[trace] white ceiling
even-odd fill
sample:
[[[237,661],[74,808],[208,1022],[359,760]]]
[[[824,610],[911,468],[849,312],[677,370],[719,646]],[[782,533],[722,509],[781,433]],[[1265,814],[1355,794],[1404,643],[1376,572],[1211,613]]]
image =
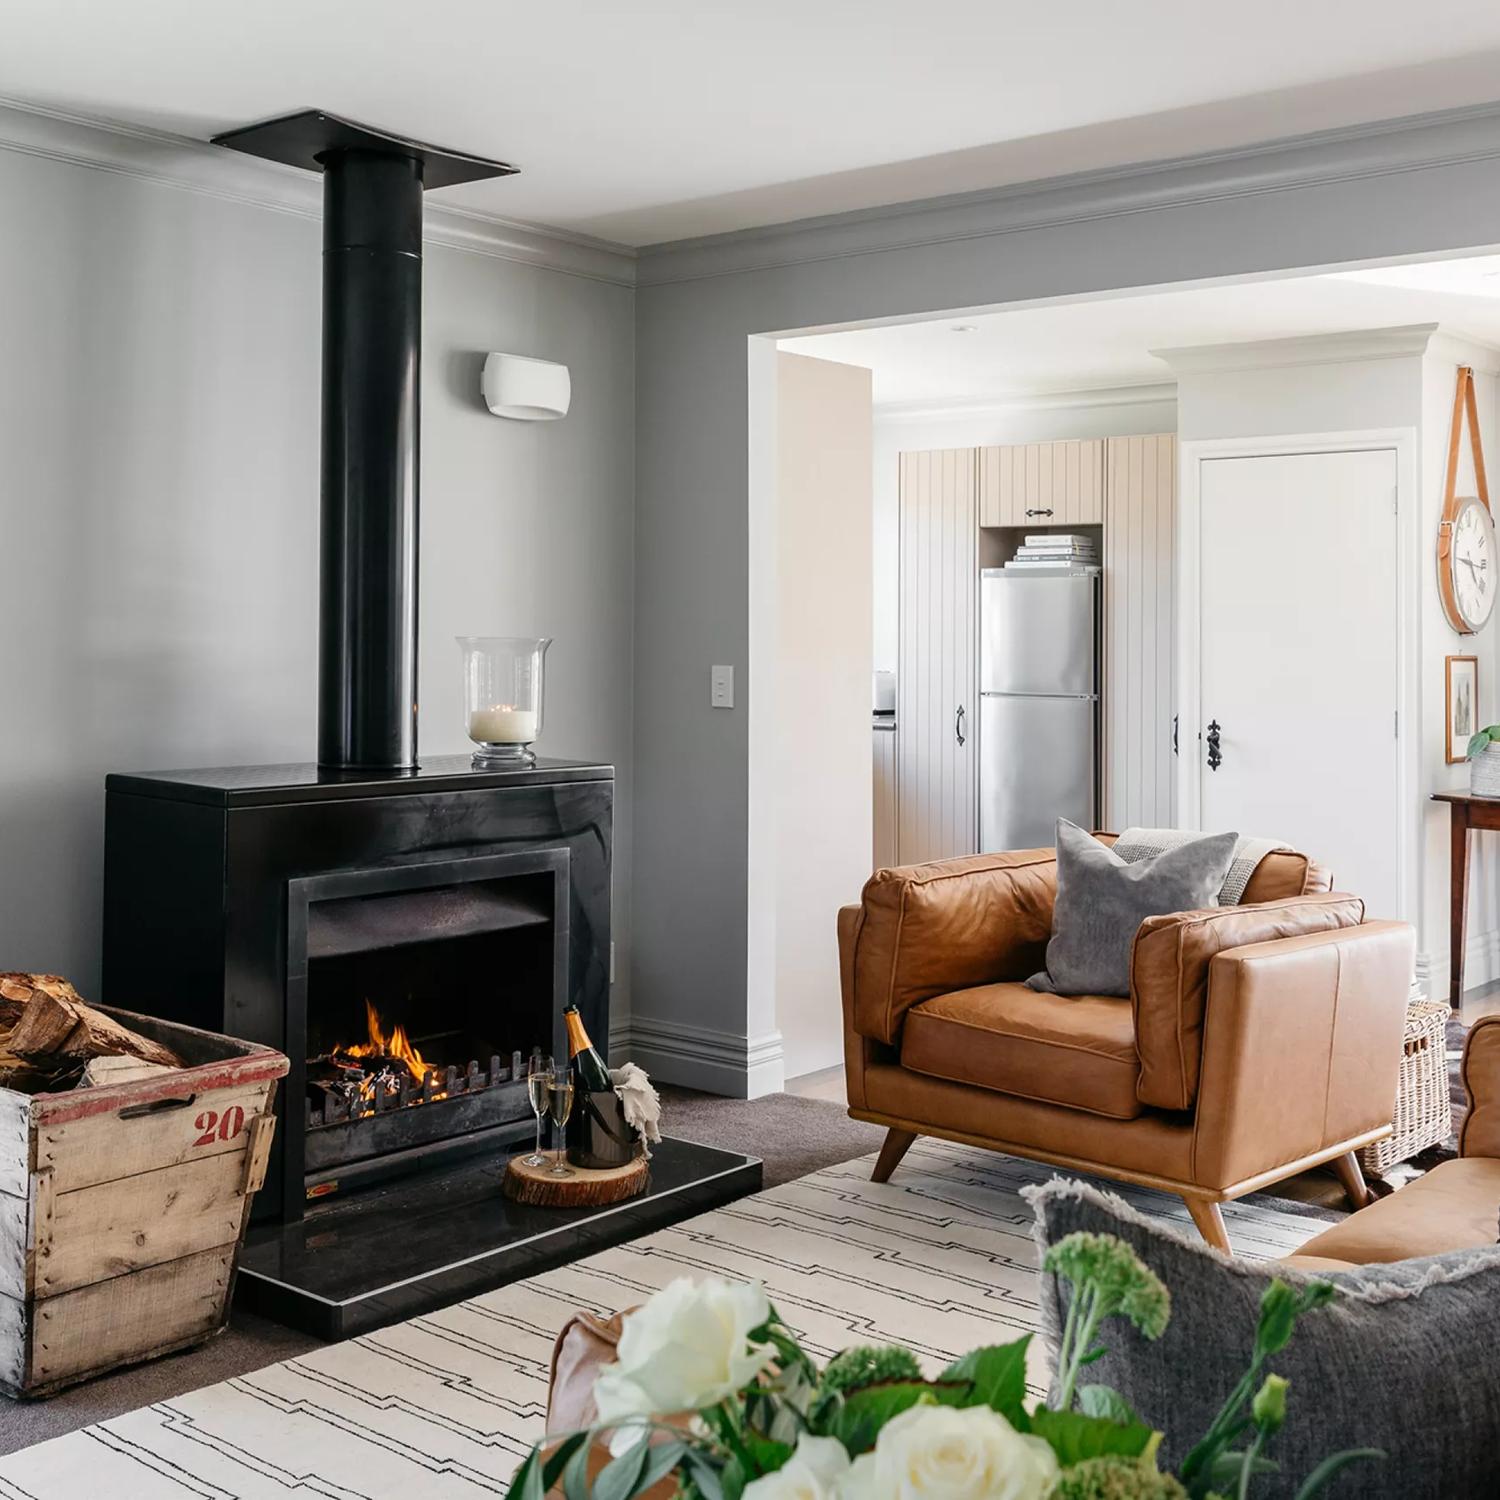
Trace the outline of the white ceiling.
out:
[[[524,176],[445,192],[457,205],[637,244],[1246,143],[1308,130],[1487,100],[1500,93],[1500,7],[1482,0],[1267,0],[1239,8],[1187,0],[1079,0],[1047,7],[973,0],[571,0],[247,0],[5,0],[0,40],[0,95],[54,109],[196,136],[314,106],[443,145],[514,161]]]
[[[1448,332],[1500,348],[1500,254],[1446,261],[957,316],[940,320],[784,339],[782,349],[871,368],[874,401],[879,405],[961,405],[1062,392],[1158,383],[1173,378],[1169,369],[1149,351],[1437,322]]]

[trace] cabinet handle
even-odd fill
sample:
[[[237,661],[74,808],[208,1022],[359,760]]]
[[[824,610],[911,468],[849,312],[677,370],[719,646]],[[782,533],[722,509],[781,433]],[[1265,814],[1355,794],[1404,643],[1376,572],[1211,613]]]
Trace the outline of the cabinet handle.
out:
[[[1025,510],[1025,515],[1029,517],[1036,516],[1042,516],[1051,517],[1054,513],[1053,508],[1039,509],[1033,509],[1029,508]]]
[[[1179,716],[1174,714],[1172,720],[1172,752],[1174,756],[1178,756],[1179,752]]]
[[[963,722],[965,714],[965,708],[961,705],[956,709],[955,722],[955,732],[957,744],[961,747],[965,744],[965,736],[963,732]]]
[[[1208,755],[1207,759],[1210,770],[1216,771],[1222,763],[1223,758],[1220,749],[1221,727],[1217,720],[1212,720],[1209,725],[1206,738],[1208,747]]]

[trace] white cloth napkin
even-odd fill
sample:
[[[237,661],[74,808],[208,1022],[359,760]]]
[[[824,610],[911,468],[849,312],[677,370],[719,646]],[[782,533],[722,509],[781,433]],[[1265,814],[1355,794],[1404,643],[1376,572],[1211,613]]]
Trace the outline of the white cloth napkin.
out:
[[[650,1157],[650,1143],[659,1143],[662,1139],[659,1128],[660,1110],[660,1099],[647,1074],[638,1066],[632,1063],[627,1063],[620,1068],[611,1070],[610,1077],[616,1093],[621,1100],[627,1124],[640,1135],[645,1156]]]

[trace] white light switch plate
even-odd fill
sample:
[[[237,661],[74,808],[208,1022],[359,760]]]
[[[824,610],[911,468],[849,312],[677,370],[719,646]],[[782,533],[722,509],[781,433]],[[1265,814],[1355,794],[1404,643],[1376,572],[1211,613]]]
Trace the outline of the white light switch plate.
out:
[[[731,709],[734,705],[734,668],[729,665],[714,665],[711,669],[711,706],[715,708]]]

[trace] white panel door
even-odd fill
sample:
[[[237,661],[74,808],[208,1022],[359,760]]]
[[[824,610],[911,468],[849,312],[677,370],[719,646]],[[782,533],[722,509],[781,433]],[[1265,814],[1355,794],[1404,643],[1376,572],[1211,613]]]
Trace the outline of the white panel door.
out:
[[[902,453],[900,482],[899,627],[897,706],[898,858],[906,865],[975,852],[976,844],[976,724],[975,671],[977,564],[976,449]]]
[[[1395,452],[1383,450],[1207,460],[1200,466],[1199,741],[1183,733],[1183,754],[1196,754],[1202,829],[1279,838],[1332,867],[1337,886],[1362,896],[1372,917],[1399,915],[1399,781],[1397,729],[1399,645]],[[1210,768],[1208,730],[1217,724],[1221,764]]]

